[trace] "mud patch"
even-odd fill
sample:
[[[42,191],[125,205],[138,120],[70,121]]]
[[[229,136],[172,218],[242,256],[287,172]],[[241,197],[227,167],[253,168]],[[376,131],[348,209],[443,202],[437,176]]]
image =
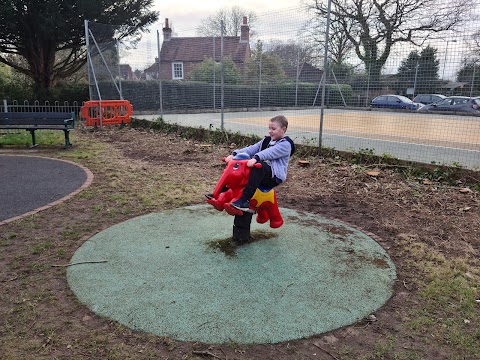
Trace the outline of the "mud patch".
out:
[[[245,246],[251,243],[258,242],[265,240],[271,239],[277,237],[276,233],[260,230],[256,230],[251,232],[251,236],[249,241],[241,243],[235,242],[232,237],[227,238],[219,240],[215,240],[207,242],[207,247],[216,251],[220,251],[228,257],[236,257],[237,253],[236,250],[240,247]]]
[[[345,236],[353,234],[354,232],[351,230],[341,226],[329,225],[326,227],[325,227],[328,232],[337,236],[337,237],[344,238]]]

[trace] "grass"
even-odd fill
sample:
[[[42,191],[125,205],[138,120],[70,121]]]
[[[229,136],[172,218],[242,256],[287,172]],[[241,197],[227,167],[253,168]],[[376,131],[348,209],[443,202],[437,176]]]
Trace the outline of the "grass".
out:
[[[133,335],[123,327],[116,328],[107,320],[80,337],[73,339],[62,333],[63,329],[50,327],[50,320],[42,317],[42,309],[48,304],[55,303],[56,287],[42,277],[49,273],[52,262],[67,263],[72,254],[72,249],[80,245],[84,238],[109,225],[149,212],[178,207],[197,202],[199,193],[204,193],[205,179],[186,173],[183,178],[171,178],[166,167],[151,167],[126,159],[118,149],[91,137],[82,137],[78,144],[67,151],[62,150],[63,134],[39,132],[38,143],[54,145],[49,155],[82,163],[95,173],[94,184],[77,195],[71,202],[75,204],[74,215],[66,224],[60,219],[49,220],[43,213],[9,224],[0,234],[1,261],[9,261],[8,271],[20,273],[18,283],[21,288],[9,309],[10,313],[3,323],[4,329],[0,346],[7,345],[6,358],[16,359],[19,353],[28,352],[26,358],[51,357],[50,349],[71,347],[87,357],[110,358],[132,358],[136,355],[151,358],[159,357],[155,346],[163,346],[173,354],[182,344],[171,339],[155,339],[144,334]],[[394,331],[385,336],[379,336],[377,344],[363,347],[344,346],[338,350],[342,359],[382,359],[415,360],[425,358],[421,350],[402,348],[405,338],[414,338],[421,341],[445,344],[458,354],[450,359],[480,359],[480,312],[475,300],[480,297],[480,263],[467,258],[448,256],[407,233],[397,239],[393,253],[402,260],[403,273],[411,275],[403,285],[411,290],[412,302],[407,304],[399,332]],[[413,167],[401,165],[397,170],[407,179],[430,179],[448,184],[455,183],[464,170],[457,166],[449,167]],[[165,124],[158,123],[159,131],[166,131],[187,138],[191,136],[215,143],[223,142],[250,143],[249,139],[241,138],[235,134],[225,134],[216,130],[209,134],[207,130],[198,131],[173,128],[164,129]],[[83,328],[82,320],[85,311],[80,303],[63,315],[78,328],[77,335],[89,328],[88,322]],[[370,157],[372,151],[365,149],[346,162],[367,166],[384,160]],[[236,246],[230,238],[210,243],[211,249],[223,251],[226,256],[235,256]],[[0,139],[0,146],[22,146],[31,141],[27,131],[22,139],[9,135],[9,141],[17,141],[7,144],[5,136]],[[271,238],[276,234],[267,232],[252,232],[253,242]],[[7,247],[16,242],[26,242],[15,254],[9,254]],[[294,358],[303,358],[297,352],[300,344],[289,346],[286,351]],[[51,213],[69,211],[68,202],[48,211]],[[125,353],[135,347],[126,343],[138,341],[138,352]],[[384,156],[386,164],[397,164],[390,156]],[[56,140],[44,140],[40,136],[53,136]],[[74,297],[69,294],[71,302],[75,303]],[[346,161],[338,157],[335,162]],[[420,190],[411,189],[421,195]],[[21,337],[32,337],[28,341]]]
[[[29,131],[21,130],[11,130],[11,132],[7,132],[3,131],[0,134],[0,147],[17,146],[32,146],[32,140],[31,135]],[[56,145],[60,146],[64,144],[64,134],[60,131],[55,131],[44,130],[40,131],[36,131],[35,136],[36,144],[44,146],[52,146]]]
[[[54,244],[52,242],[48,241],[36,245],[32,247],[32,251],[31,249],[32,254],[37,255],[42,253],[49,249],[53,248],[54,246]]]
[[[480,314],[478,310],[478,305],[475,301],[480,293],[480,272],[478,266],[462,258],[447,259],[444,255],[421,243],[413,241],[404,236],[402,246],[408,262],[418,276],[413,280],[415,285],[419,287],[419,296],[423,299],[421,308],[415,307],[409,312],[407,320],[403,326],[414,335],[432,334],[453,347],[461,349],[465,353],[480,357],[480,330],[475,324],[480,324]]]

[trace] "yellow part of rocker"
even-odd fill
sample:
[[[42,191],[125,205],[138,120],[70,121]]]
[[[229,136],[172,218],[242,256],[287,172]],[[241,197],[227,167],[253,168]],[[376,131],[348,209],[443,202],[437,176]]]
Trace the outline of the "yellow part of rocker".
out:
[[[257,188],[252,198],[252,200],[256,200],[257,201],[256,208],[260,207],[262,203],[267,202],[267,201],[272,203],[273,204],[275,203],[274,198],[275,194],[273,189],[270,189],[266,191],[261,190]]]

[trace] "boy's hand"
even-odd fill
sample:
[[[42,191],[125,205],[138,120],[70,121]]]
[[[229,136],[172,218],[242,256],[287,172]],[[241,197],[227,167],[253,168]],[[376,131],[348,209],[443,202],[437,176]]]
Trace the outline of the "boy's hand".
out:
[[[232,155],[230,155],[226,157],[224,161],[227,163],[231,160],[232,160],[234,156]]]
[[[253,167],[255,163],[256,165],[257,161],[255,158],[253,158],[247,161],[247,167]]]

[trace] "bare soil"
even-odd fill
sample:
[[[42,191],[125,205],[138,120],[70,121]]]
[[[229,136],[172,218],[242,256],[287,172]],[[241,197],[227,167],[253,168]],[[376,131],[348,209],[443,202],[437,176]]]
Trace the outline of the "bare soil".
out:
[[[480,246],[480,194],[469,185],[480,183],[480,174],[466,171],[455,175],[425,176],[400,165],[359,165],[340,158],[307,157],[308,165],[299,163],[300,157],[292,157],[287,181],[276,190],[280,206],[314,213],[340,220],[369,234],[385,248],[395,263],[398,277],[393,296],[384,307],[364,320],[333,332],[286,343],[245,346],[238,344],[210,344],[183,342],[131,330],[111,320],[99,317],[77,301],[66,281],[65,268],[51,265],[66,264],[79,246],[94,234],[114,224],[142,214],[202,202],[204,193],[211,192],[223,169],[220,159],[231,151],[228,145],[213,145],[146,130],[112,128],[99,131],[78,130],[74,136],[74,148],[64,151],[56,147],[40,147],[33,151],[22,148],[0,149],[0,153],[32,154],[75,161],[89,168],[96,175],[91,186],[70,200],[32,216],[0,227],[0,359],[331,359],[480,359],[480,314],[479,262]]]

